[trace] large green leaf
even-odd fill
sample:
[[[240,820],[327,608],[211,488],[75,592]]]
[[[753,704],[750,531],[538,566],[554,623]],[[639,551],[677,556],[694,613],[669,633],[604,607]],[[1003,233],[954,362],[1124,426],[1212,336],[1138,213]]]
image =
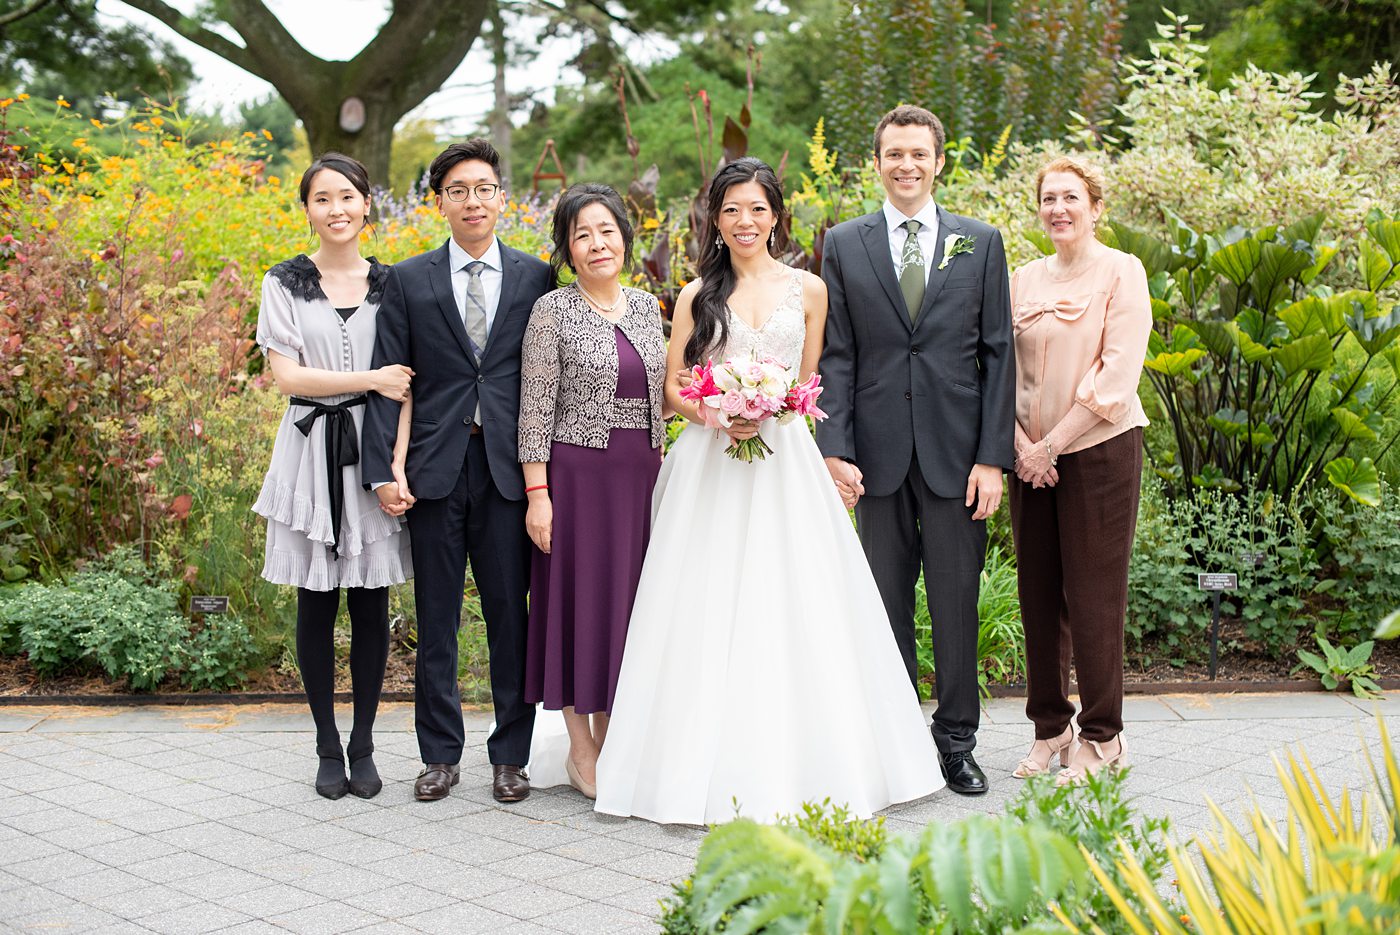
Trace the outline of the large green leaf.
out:
[[[1314,260],[1310,251],[1297,249],[1274,242],[1262,244],[1259,264],[1250,278],[1250,285],[1253,290],[1257,307],[1266,312],[1270,311],[1289,294],[1291,281],[1313,264]]]
[[[1208,353],[1204,350],[1199,348],[1192,348],[1185,351],[1161,353],[1152,357],[1145,361],[1145,367],[1172,377],[1194,377],[1193,368],[1196,363]]]
[[[1381,501],[1381,493],[1379,473],[1371,458],[1362,458],[1359,462],[1347,457],[1340,457],[1333,460],[1326,465],[1324,470],[1330,482],[1354,500],[1367,506],[1379,506]]]
[[[1344,310],[1341,304],[1319,296],[1308,296],[1283,308],[1277,312],[1278,319],[1284,323],[1295,337],[1310,333],[1319,332],[1332,337],[1345,326]]]
[[[1197,334],[1208,349],[1216,356],[1227,360],[1238,345],[1238,327],[1234,321],[1194,320],[1187,323],[1188,327]]]
[[[1143,264],[1149,279],[1163,272],[1170,272],[1183,265],[1182,259],[1174,255],[1171,244],[1151,235],[1117,222],[1110,222],[1109,226],[1116,237],[1118,249],[1138,257]]]
[[[1285,227],[1281,233],[1284,238],[1290,242],[1303,241],[1310,245],[1314,242],[1326,217],[1325,212],[1319,212],[1310,216],[1301,219]]]
[[[1211,255],[1209,263],[1211,269],[1222,275],[1238,287],[1245,284],[1258,266],[1262,255],[1262,245],[1252,237],[1247,236],[1220,248]]]
[[[1314,248],[1314,264],[1299,274],[1299,279],[1305,284],[1311,284],[1321,272],[1328,266],[1338,253],[1338,247],[1331,245],[1321,245]]]
[[[1347,324],[1358,342],[1370,355],[1378,355],[1389,347],[1400,334],[1400,309],[1392,306],[1387,313],[1369,317],[1365,316],[1362,304],[1358,302],[1354,304],[1353,314],[1347,317]]]
[[[1374,216],[1367,219],[1366,228],[1371,237],[1389,256],[1393,263],[1400,264],[1400,216],[1389,218],[1382,216]]]
[[[1321,334],[1310,334],[1296,339],[1282,346],[1272,349],[1270,353],[1283,370],[1286,380],[1303,371],[1323,371],[1329,367],[1333,359],[1333,348],[1327,337]]]
[[[1383,426],[1383,420],[1379,413],[1367,413],[1359,414],[1344,407],[1334,407],[1329,411],[1340,427],[1343,438],[1349,440],[1355,439],[1368,441],[1376,439]]]
[[[1362,238],[1358,245],[1358,270],[1367,288],[1373,292],[1382,290],[1400,279],[1400,265],[1392,261],[1384,249],[1368,238]]]
[[[1400,609],[1392,612],[1380,621],[1374,634],[1376,639],[1395,639],[1400,636]]]

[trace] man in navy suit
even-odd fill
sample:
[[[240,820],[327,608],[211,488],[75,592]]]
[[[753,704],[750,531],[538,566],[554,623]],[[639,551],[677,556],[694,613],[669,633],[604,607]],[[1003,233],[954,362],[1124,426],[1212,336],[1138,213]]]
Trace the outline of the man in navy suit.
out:
[[[854,504],[860,536],[912,682],[917,678],[914,587],[922,565],[930,614],[938,704],[931,729],[949,788],[967,796],[984,793],[988,784],[973,755],[980,712],[977,670],[978,590],[987,537],[985,520],[995,512],[1003,495],[1002,473],[1013,465],[1015,374],[1007,268],[1001,234],[988,224],[948,212],[933,201],[935,181],[944,164],[944,129],[935,114],[905,104],[884,115],[874,133],[874,161],[888,195],[882,210],[835,226],[826,234],[821,274],[830,294],[825,347],[820,364],[828,419],[816,427],[817,441],[845,502]]]
[[[464,731],[459,695],[457,640],[468,559],[487,627],[491,685],[496,723],[487,745],[493,769],[493,796],[500,801],[518,801],[530,793],[523,767],[528,761],[535,709],[523,701],[529,567],[523,477],[517,455],[521,341],[535,300],[555,286],[547,263],[499,243],[494,227],[506,199],[501,183],[499,156],[487,140],[473,139],[449,146],[430,166],[429,177],[438,209],[452,230],[445,245],[392,266],[378,315],[374,367],[400,363],[414,370],[410,436],[403,475],[396,477],[391,463],[401,405],[382,396],[368,404],[364,425],[363,478],[390,512],[407,512],[414,565],[418,637],[416,671],[416,729],[424,768],[415,781],[415,797],[427,801],[444,798],[459,780]]]

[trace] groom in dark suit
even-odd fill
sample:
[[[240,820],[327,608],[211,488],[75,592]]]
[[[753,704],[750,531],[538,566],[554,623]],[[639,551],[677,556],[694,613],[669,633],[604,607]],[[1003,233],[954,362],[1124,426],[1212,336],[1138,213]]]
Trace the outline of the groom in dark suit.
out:
[[[459,695],[457,638],[468,557],[486,624],[496,727],[486,744],[493,769],[493,796],[500,801],[518,801],[530,793],[522,768],[528,761],[535,709],[523,699],[529,567],[523,477],[517,454],[521,342],[534,302],[555,285],[547,263],[501,244],[493,231],[506,197],[501,186],[499,155],[485,139],[451,144],[429,167],[429,182],[452,232],[445,245],[392,266],[378,315],[374,368],[397,362],[414,370],[410,437],[404,474],[396,477],[391,462],[401,405],[382,396],[368,405],[364,425],[363,480],[374,488],[389,513],[407,512],[414,567],[418,637],[416,671],[416,729],[424,768],[415,781],[416,799],[444,799],[459,780],[464,731]]]
[[[855,507],[860,536],[912,682],[916,681],[915,584],[922,564],[931,619],[938,702],[931,729],[948,786],[960,794],[984,794],[988,782],[973,757],[980,712],[977,671],[978,589],[987,538],[985,520],[997,510],[1003,494],[1002,472],[1013,467],[1015,371],[1005,252],[999,231],[989,225],[938,209],[931,194],[944,162],[944,129],[935,114],[906,104],[883,116],[875,131],[875,162],[888,196],[881,211],[834,226],[825,237],[821,275],[829,290],[826,342],[820,364],[828,419],[817,426],[817,441],[845,502]]]

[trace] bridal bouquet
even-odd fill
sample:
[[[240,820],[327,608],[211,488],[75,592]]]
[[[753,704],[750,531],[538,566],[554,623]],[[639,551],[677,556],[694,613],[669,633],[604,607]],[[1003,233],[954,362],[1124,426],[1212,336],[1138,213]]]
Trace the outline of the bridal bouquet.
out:
[[[820,375],[814,373],[805,381],[798,382],[794,373],[772,357],[728,360],[718,364],[708,361],[691,369],[691,382],[680,390],[681,398],[697,403],[706,425],[711,428],[727,428],[738,418],[761,424],[771,418],[783,424],[802,415],[824,420],[826,414],[815,404],[822,391]],[[773,450],[756,434],[751,438],[731,443],[725,453],[741,461],[764,460]]]

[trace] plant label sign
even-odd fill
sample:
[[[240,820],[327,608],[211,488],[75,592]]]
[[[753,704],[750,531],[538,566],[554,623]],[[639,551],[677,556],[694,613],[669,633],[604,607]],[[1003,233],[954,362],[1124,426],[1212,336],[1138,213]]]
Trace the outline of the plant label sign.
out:
[[[229,612],[229,596],[219,596],[196,595],[190,598],[190,612],[202,614],[223,614]]]
[[[1236,573],[1198,573],[1198,589],[1212,591],[1233,590],[1238,588],[1237,577]]]
[[[1267,556],[1265,552],[1259,551],[1247,551],[1239,553],[1239,558],[1241,562],[1252,567],[1257,568],[1261,567],[1264,563]]]

